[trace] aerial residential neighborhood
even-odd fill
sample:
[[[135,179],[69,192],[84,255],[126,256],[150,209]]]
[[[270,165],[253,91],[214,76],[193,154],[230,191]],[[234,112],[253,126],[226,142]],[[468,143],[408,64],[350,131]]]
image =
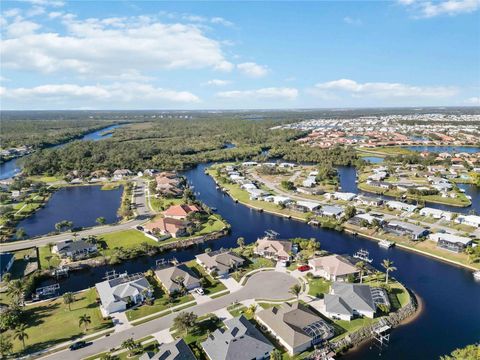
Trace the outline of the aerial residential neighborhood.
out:
[[[385,359],[480,360],[480,26],[480,0],[308,1],[202,1],[136,0],[132,1],[6,0],[1,2],[0,113],[0,359],[11,360],[362,360]]]

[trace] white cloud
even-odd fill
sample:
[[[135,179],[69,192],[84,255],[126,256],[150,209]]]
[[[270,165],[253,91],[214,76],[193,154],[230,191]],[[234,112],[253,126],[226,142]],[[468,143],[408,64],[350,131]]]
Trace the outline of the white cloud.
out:
[[[16,17],[20,15],[21,14],[21,10],[18,8],[13,8],[11,9],[7,9],[9,10],[2,11],[2,15],[5,17]]]
[[[359,83],[353,80],[347,79],[340,79],[332,81],[316,84],[310,93],[325,97],[337,95],[339,93],[345,93],[355,97],[391,98],[446,98],[451,97],[457,94],[458,90],[454,87],[436,86],[417,86],[399,83],[375,82]]]
[[[447,0],[435,1],[407,0],[398,0],[400,4],[406,6],[416,14],[415,17],[420,18],[430,18],[442,15],[446,15],[453,16],[464,13],[470,13],[480,9],[480,0]]]
[[[51,7],[63,7],[65,4],[65,2],[61,0],[21,0],[28,3],[30,3],[33,5]]]
[[[227,85],[231,83],[231,81],[227,80],[217,79],[213,79],[204,83],[205,85],[218,86],[223,86]]]
[[[241,72],[250,77],[257,78],[265,76],[268,72],[269,71],[267,67],[262,65],[257,64],[253,62],[247,62],[238,64],[237,63],[237,67]]]
[[[357,26],[362,25],[362,21],[358,18],[353,18],[349,16],[347,16],[343,18],[343,20],[344,22],[350,25],[355,25]]]
[[[239,90],[220,92],[217,93],[216,96],[221,98],[228,99],[276,99],[292,100],[296,99],[298,95],[298,91],[296,88],[276,87],[271,87],[267,88],[264,88],[252,90]]]
[[[473,105],[479,105],[480,107],[480,97],[471,97],[469,98],[464,101],[466,104]]]
[[[13,37],[21,37],[30,35],[36,33],[34,32],[42,27],[38,24],[34,22],[25,20],[17,19],[15,21],[6,26],[6,28],[8,36]]]
[[[67,33],[45,32],[31,33],[35,26],[31,24],[16,24],[17,28],[9,32],[9,37],[2,41],[2,62],[4,67],[25,70],[31,70],[49,73],[60,71],[73,71],[80,74],[99,74],[112,75],[120,72],[143,71],[163,69],[189,69],[208,68],[224,71],[232,71],[233,65],[224,56],[219,42],[206,36],[200,28],[194,25],[182,24],[165,24],[145,16],[126,18],[116,18],[77,20],[74,14],[65,14],[61,18],[67,29]]]
[[[166,104],[183,103],[197,103],[201,101],[197,96],[187,91],[179,91],[155,87],[149,84],[135,83],[114,83],[106,85],[97,85],[55,84],[42,85],[30,88],[3,88],[3,93],[4,101],[7,105],[11,102],[17,104],[28,104],[33,108],[41,108],[45,106],[64,104],[81,104],[95,107],[97,105],[120,106],[132,104],[149,104],[156,107],[161,106],[162,102]]]
[[[221,17],[214,17],[210,19],[210,22],[213,24],[219,24],[227,27],[231,27],[234,26],[234,23],[225,19]]]

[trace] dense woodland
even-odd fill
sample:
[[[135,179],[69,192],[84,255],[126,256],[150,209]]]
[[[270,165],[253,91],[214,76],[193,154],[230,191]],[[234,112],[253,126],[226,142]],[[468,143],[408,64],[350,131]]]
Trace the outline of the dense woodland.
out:
[[[117,129],[112,138],[96,142],[82,142],[76,141],[67,146],[57,149],[45,149],[28,156],[24,161],[25,174],[32,175],[39,174],[64,175],[73,170],[79,170],[86,174],[99,169],[115,170],[121,168],[127,168],[134,171],[148,168],[184,170],[200,162],[249,159],[266,160],[268,150],[268,157],[281,158],[289,161],[302,162],[329,163],[335,165],[349,165],[357,160],[353,149],[339,147],[331,150],[326,150],[297,145],[295,141],[306,133],[295,130],[271,130],[271,127],[293,120],[265,120],[259,121],[244,119],[234,116],[228,118],[218,117],[188,119],[182,118],[157,119],[153,121],[132,123]],[[228,145],[235,144],[234,148]]]

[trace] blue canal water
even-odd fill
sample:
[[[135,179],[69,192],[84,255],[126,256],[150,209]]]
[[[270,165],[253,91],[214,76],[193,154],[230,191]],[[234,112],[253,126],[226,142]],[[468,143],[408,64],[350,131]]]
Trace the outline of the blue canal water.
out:
[[[0,164],[0,180],[2,180],[10,178],[17,174],[21,171],[21,166],[17,163],[20,158],[16,158]],[[107,133],[119,127],[121,125],[113,125],[108,127],[89,133],[78,139],[78,141],[86,141],[88,140],[92,141],[96,141],[104,139],[111,137],[114,133]],[[64,146],[71,142],[67,142],[51,147],[54,148],[58,148]]]
[[[455,146],[410,146],[406,148],[408,149],[421,152],[425,151],[439,153],[445,152],[450,153],[458,153],[462,152],[469,153],[473,153],[480,152],[480,147]]]
[[[388,349],[383,352],[382,357],[388,359],[438,359],[440,355],[448,353],[454,349],[478,341],[480,332],[480,284],[475,282],[470,271],[427,258],[414,253],[396,248],[387,250],[379,247],[376,242],[331,230],[312,227],[305,223],[287,219],[254,210],[233,201],[230,197],[215,189],[215,185],[212,179],[204,174],[205,164],[185,173],[190,183],[194,186],[198,198],[209,206],[214,207],[232,226],[231,235],[182,251],[175,251],[153,257],[146,257],[123,263],[117,266],[102,266],[90,271],[71,273],[70,278],[60,280],[61,292],[77,291],[93,285],[102,280],[107,270],[126,271],[130,273],[144,271],[154,266],[156,260],[160,258],[175,258],[180,261],[186,261],[203,252],[206,247],[214,249],[237,246],[236,239],[241,236],[245,238],[247,243],[252,243],[267,230],[272,229],[280,233],[281,238],[301,237],[317,239],[321,244],[321,248],[331,252],[342,254],[352,254],[361,248],[369,250],[375,268],[382,269],[380,264],[383,259],[390,258],[398,269],[392,274],[413,291],[423,300],[424,310],[414,322],[397,328],[393,331]],[[379,350],[364,346],[342,358],[355,360],[364,359],[379,359]],[[54,280],[45,282],[41,285],[50,283]]]
[[[382,163],[384,160],[385,159],[381,157],[369,156],[367,157],[362,157],[363,160],[368,161],[373,164]]]
[[[458,207],[447,205],[427,202],[427,206],[430,207],[442,210],[456,212],[465,214],[469,213],[473,210],[475,213],[480,214],[480,188],[473,185],[465,184],[458,184],[459,188],[465,190],[465,194],[471,196],[471,206],[465,207]],[[341,191],[355,193],[360,193],[381,198],[385,200],[391,200],[395,198],[393,197],[364,192],[358,189],[356,181],[357,172],[355,167],[341,166],[336,169],[338,170],[340,181]]]
[[[118,221],[117,211],[120,206],[123,187],[111,190],[101,190],[101,186],[74,186],[62,188],[54,193],[51,198],[44,207],[35,212],[34,214],[18,223],[17,228],[23,228],[29,237],[46,234],[55,231],[55,224],[64,220],[72,221],[75,227],[87,227],[96,225],[95,220],[99,217],[104,217],[107,223],[113,223]]]

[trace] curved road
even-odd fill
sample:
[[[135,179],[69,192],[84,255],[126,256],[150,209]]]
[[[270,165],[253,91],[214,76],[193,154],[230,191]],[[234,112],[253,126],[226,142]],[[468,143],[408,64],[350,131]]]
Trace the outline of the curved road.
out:
[[[83,231],[78,232],[79,237],[85,237],[91,235],[99,235],[129,229],[138,225],[144,222],[154,214],[147,205],[146,200],[146,183],[142,180],[136,180],[135,182],[136,186],[133,192],[133,201],[137,215],[136,219],[127,222],[110,225],[94,227]],[[0,247],[1,252],[15,251],[36,246],[40,246],[72,238],[72,232],[66,232],[57,235],[47,236],[37,238],[29,240],[17,241],[1,244]]]
[[[293,285],[298,283],[297,279],[287,273],[271,271],[263,271],[255,274],[251,276],[244,287],[237,291],[188,308],[184,311],[194,312],[196,315],[201,316],[224,308],[236,301],[242,301],[250,299],[262,299],[280,300],[293,297],[288,291]],[[43,357],[43,359],[53,360],[76,359],[80,359],[94,355],[118,346],[125,340],[129,338],[139,339],[170,328],[172,324],[177,312],[122,331],[113,333],[109,336],[94,340],[92,344],[86,347],[73,352],[65,350]]]

